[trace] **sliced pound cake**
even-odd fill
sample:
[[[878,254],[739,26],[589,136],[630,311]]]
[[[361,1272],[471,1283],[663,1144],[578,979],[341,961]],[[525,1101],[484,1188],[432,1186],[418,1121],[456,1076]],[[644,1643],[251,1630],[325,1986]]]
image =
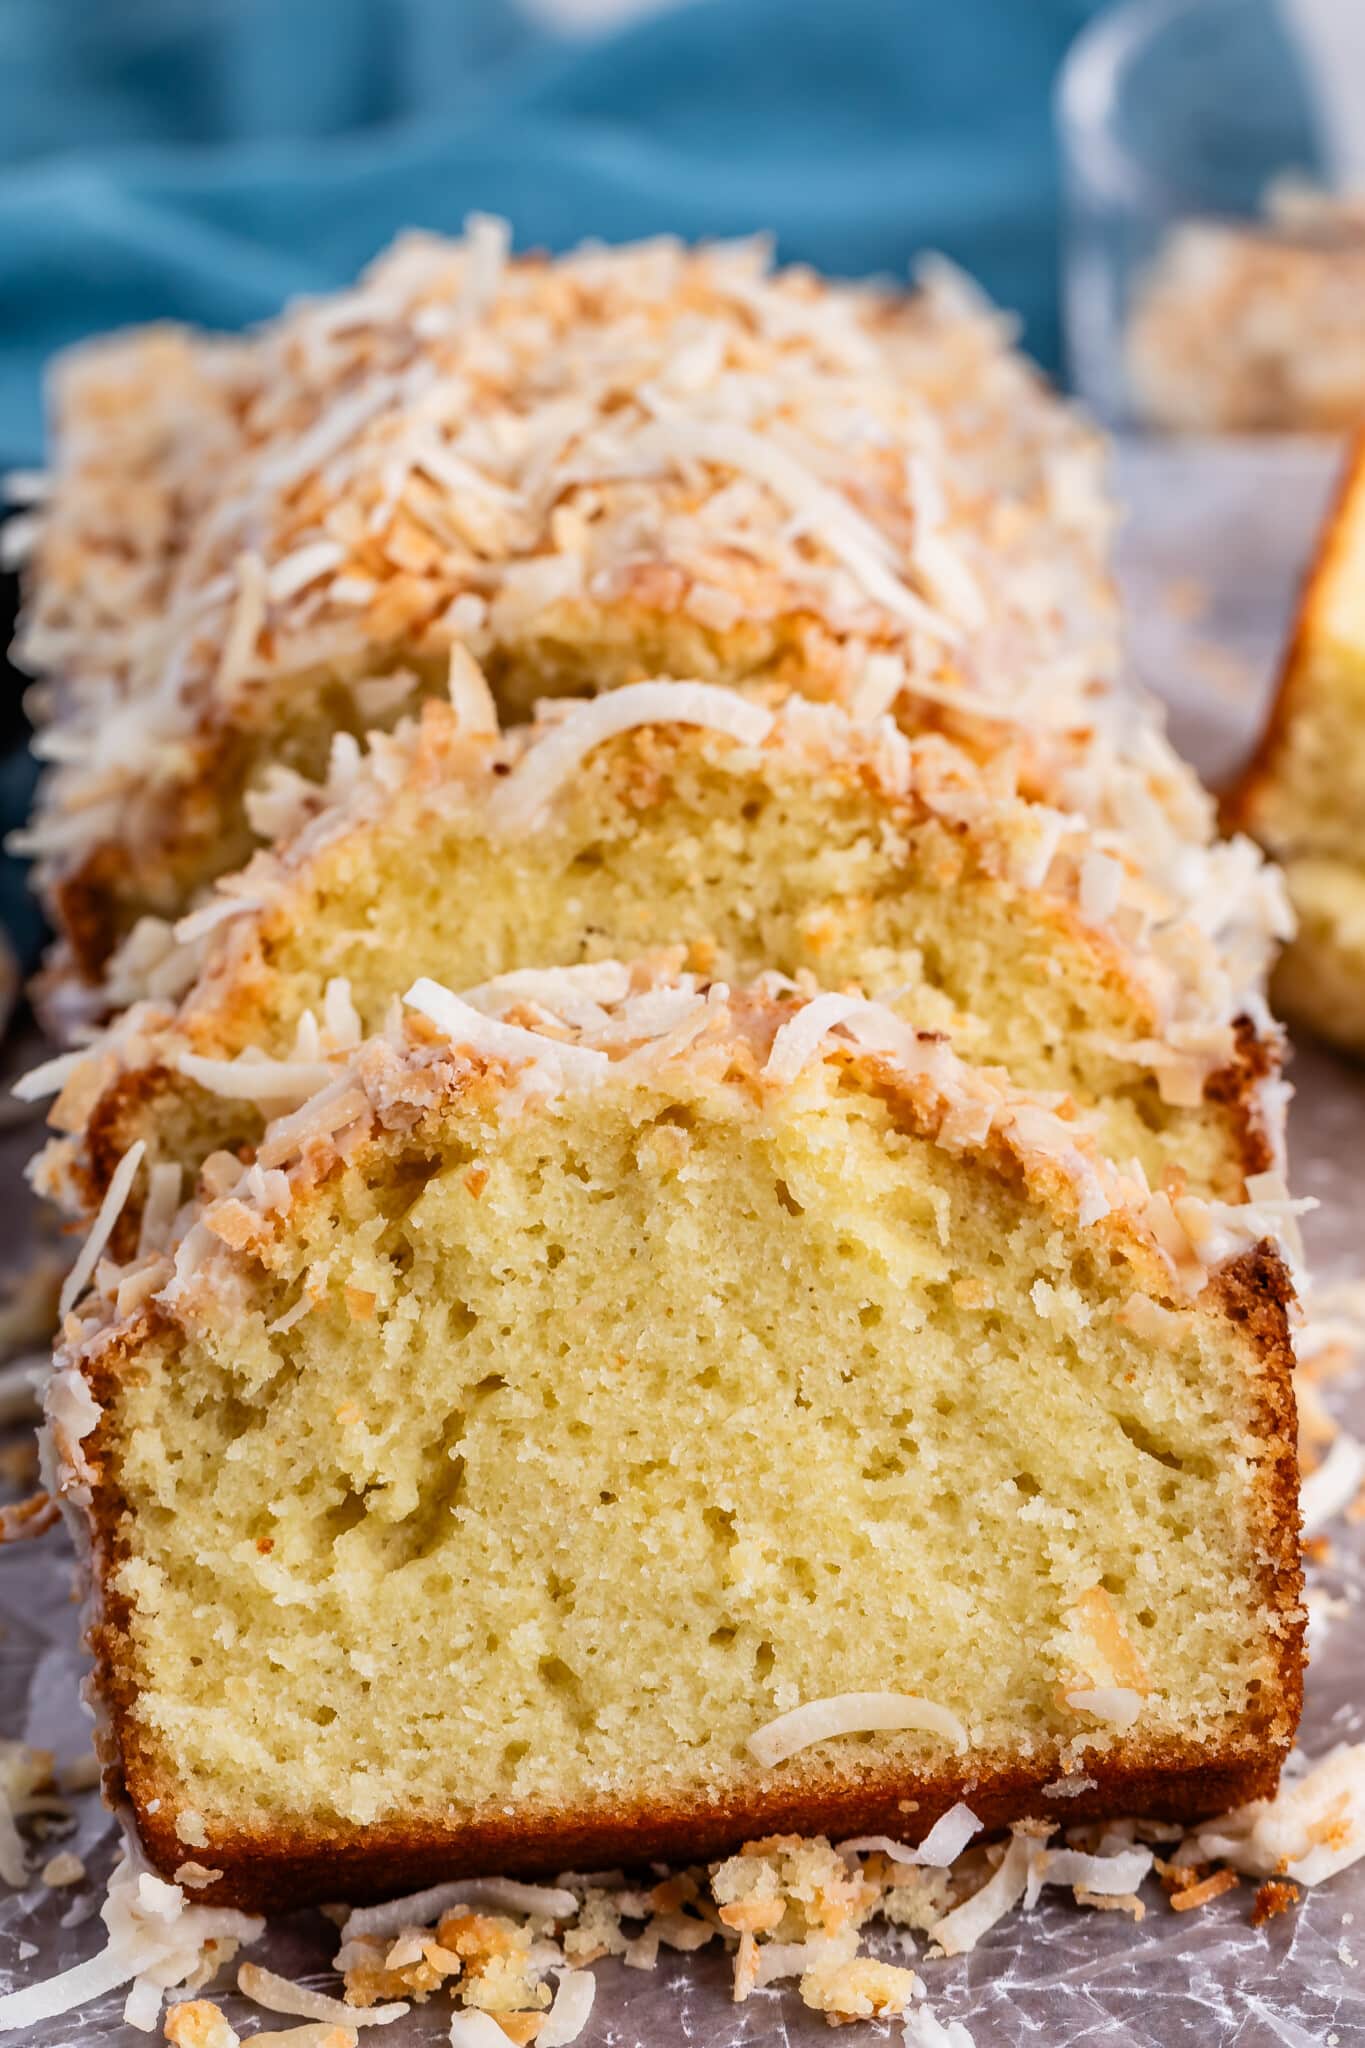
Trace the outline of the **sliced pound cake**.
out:
[[[45,679],[34,696],[40,750],[52,764],[29,845],[54,916],[88,977],[144,911],[175,916],[205,881],[242,863],[255,841],[244,798],[275,762],[320,775],[334,734],[388,726],[423,693],[442,690],[452,645],[485,661],[505,723],[526,717],[536,699],[672,673],[926,717],[980,714],[991,746],[1005,721],[1040,758],[1085,752],[1117,665],[1101,443],[1009,346],[1008,325],[942,264],[911,295],[770,270],[761,245],[590,247],[558,260],[507,256],[505,231],[483,220],[461,242],[407,238],[345,295],[300,304],[248,339],[193,336],[164,326],[75,351],[54,376],[52,479],[31,520],[28,596],[17,657]]]
[[[938,734],[908,740],[887,720],[860,727],[836,707],[791,698],[776,714],[734,692],[691,682],[631,685],[500,737],[473,663],[461,658],[453,703],[429,699],[422,721],[376,741],[368,758],[343,745],[327,791],[278,775],[263,798],[282,838],[182,926],[184,943],[163,953],[164,933],[136,934],[119,961],[127,994],[197,976],[177,1007],[140,1002],[94,1046],[34,1078],[64,1084],[52,1120],[68,1136],[48,1150],[36,1178],[70,1209],[97,1208],[117,1161],[135,1141],[194,1176],[207,1154],[255,1142],[268,1115],[295,1106],[319,1083],[320,1062],[382,1026],[395,993],[424,973],[467,988],[524,969],[676,949],[679,965],[742,982],[768,969],[885,999],[921,1027],[946,1032],[961,1055],[1098,1113],[1101,1146],[1126,1169],[1135,1161],[1155,1186],[1172,1172],[1196,1191],[1240,1199],[1247,1179],[1278,1165],[1283,1104],[1275,1037],[1253,1025],[1277,883],[1247,842],[1181,851],[1180,860],[1018,794],[1006,755],[984,768]]]
[[[1282,1011],[1350,1051],[1365,1053],[1365,442],[1357,443],[1307,581],[1285,670],[1261,745],[1227,806],[1231,821],[1254,835],[1282,862],[1298,931],[1282,956],[1273,987]]]
[[[158,1223],[133,1262],[99,1264],[96,1288],[67,1319],[48,1398],[55,1476],[88,1554],[107,1791],[129,1801],[156,1866],[218,1873],[201,1897],[254,1905],[370,1895],[459,1874],[709,1855],[771,1830],[920,1837],[960,1797],[989,1825],[1033,1814],[1203,1816],[1272,1789],[1299,1711],[1301,1622],[1291,1360],[1273,1214],[1147,1189],[1102,1161],[1082,1123],[976,1069],[881,1006],[829,992],[808,1002],[773,978],[745,993],[598,964],[524,985],[510,1014],[490,1018],[432,982],[211,1196]]]

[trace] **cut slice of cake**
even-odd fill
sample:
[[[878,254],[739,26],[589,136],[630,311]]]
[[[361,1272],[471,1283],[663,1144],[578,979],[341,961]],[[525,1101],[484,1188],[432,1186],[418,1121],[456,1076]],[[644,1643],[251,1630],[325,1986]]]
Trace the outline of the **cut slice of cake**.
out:
[[[1247,841],[1200,850],[1108,831],[1017,794],[1007,756],[984,768],[938,734],[908,740],[887,721],[860,727],[836,707],[791,698],[777,713],[715,685],[649,682],[547,713],[541,723],[500,737],[467,662],[452,703],[429,699],[422,721],[376,741],[367,759],[343,746],[327,791],[277,777],[268,822],[286,836],[185,922],[185,943],[164,956],[138,932],[119,961],[127,994],[199,973],[175,1010],[149,1002],[134,1008],[95,1046],[47,1071],[65,1083],[52,1120],[67,1133],[38,1168],[39,1185],[75,1210],[97,1208],[116,1162],[136,1140],[193,1177],[209,1153],[255,1142],[268,1114],[296,1106],[319,1081],[321,1061],[383,1025],[395,992],[425,973],[468,987],[526,969],[676,949],[680,964],[742,982],[768,969],[885,999],[922,1027],[946,1032],[962,1055],[1098,1113],[1101,1146],[1125,1168],[1136,1159],[1154,1186],[1174,1171],[1196,1191],[1240,1199],[1248,1179],[1278,1164],[1284,1103],[1275,1035],[1254,1025],[1278,883]]]
[[[1299,929],[1282,956],[1274,982],[1274,996],[1285,1014],[1349,1050],[1365,1054],[1365,438],[1356,445],[1307,579],[1280,686],[1259,749],[1226,806],[1232,822],[1254,835],[1282,864]]]
[[[207,880],[242,863],[255,841],[244,800],[274,763],[320,775],[334,734],[390,725],[423,694],[442,691],[452,645],[485,661],[506,723],[547,695],[591,693],[653,674],[689,675],[926,717],[972,712],[993,747],[1004,722],[1041,761],[1085,752],[1118,668],[1101,442],[1009,345],[1009,324],[940,263],[911,295],[770,270],[762,245],[589,247],[561,259],[507,258],[505,229],[481,220],[462,242],[406,238],[349,293],[299,304],[248,339],[194,336],[161,327],[79,350],[56,370],[51,488],[32,516],[28,593],[17,657],[46,680],[34,696],[39,751],[52,763],[29,845],[54,916],[88,977],[144,911],[175,916]]]
[[[963,1062],[883,1007],[829,992],[809,1001],[772,979],[746,993],[599,964],[523,986],[511,1013],[493,1018],[431,983],[210,1197],[159,1223],[135,1261],[98,1264],[95,1289],[67,1321],[47,1402],[58,1484],[87,1549],[108,1792],[129,1801],[154,1862],[222,1873],[200,1896],[245,1904],[362,1897],[472,1871],[542,1871],[719,1851],[771,1830],[919,1837],[960,1798],[989,1826],[1031,1814],[1206,1816],[1272,1787],[1298,1717],[1301,1627],[1294,1414],[1277,1211],[1149,1190],[1104,1163],[1083,1123]]]

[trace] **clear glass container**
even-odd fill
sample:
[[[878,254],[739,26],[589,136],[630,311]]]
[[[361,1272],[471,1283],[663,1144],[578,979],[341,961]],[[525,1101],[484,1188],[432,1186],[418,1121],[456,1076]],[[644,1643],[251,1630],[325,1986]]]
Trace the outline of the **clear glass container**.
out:
[[[1237,345],[1244,373],[1250,360],[1268,377],[1268,352],[1279,346],[1292,366],[1303,354],[1287,336],[1291,310],[1320,288],[1332,294],[1339,323],[1344,276],[1323,253],[1345,238],[1360,245],[1360,287],[1365,294],[1365,205],[1345,221],[1328,217],[1322,194],[1365,185],[1365,7],[1354,0],[1124,0],[1091,23],[1074,44],[1058,86],[1057,115],[1064,174],[1064,312],[1070,375],[1081,396],[1113,427],[1154,424],[1225,430],[1236,421],[1237,402],[1220,409],[1194,390]],[[1153,381],[1151,357],[1150,303],[1155,282],[1164,289],[1162,346],[1172,355],[1172,280],[1190,298],[1206,293],[1180,333],[1190,388],[1168,402],[1160,380],[1180,382],[1168,359]],[[1257,272],[1256,289],[1210,297],[1215,279],[1227,287],[1233,260]],[[1300,189],[1266,221],[1266,194],[1288,179]],[[1269,427],[1276,402],[1263,390],[1253,425]],[[1360,312],[1359,384],[1365,403],[1365,308]],[[1266,266],[1283,260],[1294,273],[1287,291]]]

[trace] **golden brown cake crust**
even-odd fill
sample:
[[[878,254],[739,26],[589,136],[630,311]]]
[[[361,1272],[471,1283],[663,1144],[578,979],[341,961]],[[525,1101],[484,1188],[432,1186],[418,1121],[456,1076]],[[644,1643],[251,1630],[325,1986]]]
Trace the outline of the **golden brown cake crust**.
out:
[[[1224,827],[1263,838],[1258,822],[1258,805],[1268,786],[1275,780],[1279,753],[1285,741],[1299,682],[1304,674],[1328,587],[1350,538],[1349,510],[1365,490],[1365,432],[1365,428],[1354,436],[1312,556],[1301,581],[1291,632],[1263,731],[1249,760],[1221,799]]]
[[[1266,1448],[1258,1489],[1262,1599],[1276,1637],[1279,1683],[1256,1717],[1222,1748],[1128,1742],[1122,1763],[1087,1757],[1083,1772],[1093,1783],[1077,1795],[1047,1794],[1056,1761],[1032,1771],[977,1756],[958,1771],[876,1778],[864,1770],[843,1779],[790,1768],[782,1785],[754,1787],[744,1797],[553,1812],[539,1818],[445,1825],[430,1819],[360,1828],[222,1829],[210,1823],[207,1840],[189,1847],[176,1831],[176,1790],[143,1745],[132,1711],[137,1686],[127,1653],[131,1605],[111,1583],[126,1549],[119,1531],[125,1504],[106,1457],[109,1423],[103,1418],[84,1448],[95,1476],[89,1512],[95,1619],[89,1631],[98,1695],[108,1721],[100,1741],[107,1799],[130,1805],[150,1860],[170,1878],[188,1856],[222,1875],[195,1896],[207,1902],[269,1910],[343,1898],[360,1902],[464,1875],[510,1872],[529,1876],[662,1859],[692,1861],[723,1855],[751,1837],[777,1831],[841,1836],[885,1830],[917,1842],[952,1804],[965,1798],[988,1828],[1043,1814],[1073,1821],[1120,1814],[1193,1822],[1273,1791],[1299,1721],[1305,1660],[1293,1358],[1287,1315],[1293,1289],[1283,1261],[1267,1242],[1224,1266],[1211,1281],[1227,1314],[1247,1328],[1260,1355],[1256,1429]],[[117,1380],[134,1363],[139,1342],[170,1322],[154,1305],[120,1331],[85,1366],[90,1391],[107,1413]]]

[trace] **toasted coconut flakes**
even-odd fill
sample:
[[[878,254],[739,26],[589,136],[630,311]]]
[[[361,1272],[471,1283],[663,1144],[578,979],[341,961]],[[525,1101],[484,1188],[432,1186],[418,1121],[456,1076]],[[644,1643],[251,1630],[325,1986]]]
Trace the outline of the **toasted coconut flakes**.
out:
[[[891,553],[885,534],[867,522],[843,494],[825,485],[774,439],[733,423],[706,423],[694,419],[675,422],[656,421],[639,437],[651,449],[685,462],[699,461],[737,470],[768,488],[853,575],[871,599],[900,619],[950,645],[961,639],[957,628],[909,589],[890,568]]]
[[[1194,1832],[1182,1845],[1178,1860],[1216,1860],[1254,1877],[1286,1877],[1302,1884],[1318,1884],[1365,1856],[1365,1743],[1340,1746],[1296,1778],[1287,1773],[1273,1799],[1252,1802]]]
[[[1301,1483],[1300,1496],[1303,1534],[1313,1534],[1345,1510],[1354,1499],[1365,1477],[1365,1445],[1342,1432],[1337,1436],[1322,1463]]]
[[[757,1946],[753,1969],[753,1988],[765,1988],[775,1983],[804,1976],[813,1969],[836,1968],[855,1959],[859,1939],[853,1928],[847,1926],[834,1935],[813,1935],[804,1941],[762,1943]]]
[[[587,2023],[594,2004],[596,1981],[590,1972],[583,1970],[566,1970],[561,1973],[553,2002],[535,2038],[537,2048],[566,2048],[580,2036]]]
[[[173,927],[174,942],[179,946],[190,946],[233,918],[258,912],[265,907],[260,899],[242,895],[219,893],[214,899],[180,918]]]
[[[223,642],[215,678],[215,690],[226,697],[231,697],[249,668],[266,615],[266,571],[261,556],[252,550],[245,550],[237,560],[237,590],[228,630]]]
[[[1076,1603],[1075,1611],[1106,1667],[1103,1675],[1117,1687],[1130,1689],[1144,1696],[1150,1689],[1150,1681],[1141,1657],[1124,1628],[1110,1596],[1104,1586],[1096,1584],[1082,1594]]]
[[[777,1717],[750,1736],[745,1746],[760,1765],[771,1769],[814,1744],[843,1735],[916,1729],[940,1735],[960,1751],[968,1747],[967,1733],[960,1720],[944,1707],[910,1694],[890,1692],[848,1693],[808,1702]]]
[[[404,994],[404,1002],[424,1015],[449,1037],[454,1046],[522,1064],[529,1060],[557,1080],[593,1079],[604,1073],[610,1064],[606,1052],[564,1043],[481,1014],[444,987],[423,976]]]
[[[50,1979],[0,1996],[0,2032],[31,2027],[76,2009],[130,1982],[131,2023],[153,2027],[165,1990],[185,1983],[198,1970],[207,1949],[232,1947],[257,1939],[264,1930],[264,1920],[235,1911],[190,1904],[179,1887],[162,1881],[126,1852],[111,1877],[102,1913],[110,1938],[101,1953]]]
[[[24,1500],[0,1507],[0,1545],[35,1539],[54,1526],[61,1518],[60,1507],[46,1490],[40,1490]]]
[[[791,1084],[813,1058],[827,1034],[860,1007],[862,999],[828,991],[806,1003],[780,1027],[775,1036],[764,1067],[765,1076],[780,1084]]]
[[[508,2048],[508,2036],[490,2014],[472,2008],[456,2011],[452,2017],[448,2037],[452,2048]]]
[[[574,1893],[562,1888],[522,1883],[508,1878],[493,1877],[478,1879],[456,1880],[395,1900],[357,1909],[349,1914],[342,1928],[343,1943],[365,1935],[393,1936],[408,1927],[434,1925],[452,1908],[460,1907],[536,1915],[557,1920],[575,1916],[580,1904]]]
[[[338,568],[345,559],[345,551],[337,541],[322,539],[306,545],[283,557],[272,566],[267,579],[267,596],[272,603],[282,602],[294,596],[312,582]]]
[[[913,1971],[861,1955],[846,1963],[815,1966],[802,1976],[799,1989],[802,2002],[811,2009],[824,2012],[834,2019],[899,2016],[922,1985]]]
[[[529,828],[582,759],[594,748],[621,732],[652,724],[702,726],[727,734],[742,744],[759,746],[773,728],[774,714],[728,689],[695,681],[629,684],[579,705],[525,752],[512,772],[489,801],[489,829],[506,837]]]
[[[1121,1734],[1133,1726],[1141,1714],[1142,1702],[1140,1694],[1130,1687],[1114,1686],[1099,1686],[1069,1690],[1065,1696],[1067,1705],[1076,1711],[1091,1715],[1112,1725]]]
[[[607,1022],[604,1006],[624,1003],[631,991],[631,969],[622,963],[612,961],[561,967],[513,970],[462,992],[462,1000],[474,1008],[496,1014],[519,1002],[537,1003],[573,1026],[589,1027]]]
[[[30,1069],[11,1085],[11,1094],[21,1102],[35,1102],[60,1094],[73,1074],[82,1066],[89,1056],[89,1047],[79,1046],[74,1050],[49,1059]]]
[[[1182,1912],[1199,1908],[1238,1886],[1239,1879],[1232,1870],[1224,1868],[1193,1884],[1173,1891],[1170,1896],[1170,1905],[1173,1911]]]
[[[173,2004],[167,2014],[163,2030],[165,2038],[176,2048],[238,2048],[239,2037],[219,2007],[211,2001],[188,1999]]]
[[[1092,849],[1085,855],[1081,866],[1079,900],[1082,915],[1092,923],[1104,926],[1111,919],[1120,902],[1125,871],[1121,862],[1112,856]]]
[[[903,2038],[905,2048],[976,2048],[974,2038],[964,2024],[957,2020],[941,2021],[927,2004],[916,2007],[905,2016]]]
[[[49,1859],[42,1869],[41,1882],[51,1888],[61,1888],[82,1882],[86,1874],[85,1864],[80,1856],[71,1851],[60,1851]]]
[[[1289,1910],[1299,1900],[1300,1894],[1296,1885],[1275,1880],[1267,1880],[1257,1891],[1251,1917],[1252,1927],[1259,1927],[1269,1920]]]
[[[916,1854],[910,1860],[929,1867],[945,1868],[953,1864],[982,1826],[981,1822],[964,1802],[957,1802],[929,1831]]]
[[[129,1195],[146,1149],[145,1141],[139,1139],[124,1153],[115,1169],[97,1215],[79,1255],[62,1288],[59,1304],[61,1314],[65,1316],[83,1292],[116,1225]]]
[[[255,2048],[357,2048],[358,2036],[353,2024],[344,2025],[313,2022],[283,2030],[270,2030],[254,2034],[249,2037]]]
[[[448,694],[462,732],[480,736],[495,736],[500,730],[496,704],[482,671],[462,643],[456,640],[451,647],[448,678]]]
[[[1154,1859],[1150,1848],[1137,1847],[1110,1854],[1090,1854],[1076,1849],[1035,1846],[1030,1855],[1025,1905],[1032,1907],[1044,1886],[1055,1885],[1084,1889],[1098,1896],[1124,1896],[1134,1893],[1151,1871]]]
[[[139,1259],[166,1246],[180,1202],[183,1176],[182,1166],[172,1161],[160,1161],[149,1167],[148,1188],[141,1215],[138,1248]]]
[[[985,1885],[962,1904],[934,1923],[929,1932],[948,1957],[970,1951],[985,1933],[1014,1908],[1024,1896],[1034,1844],[1027,1835],[1015,1832],[998,1868]]]
[[[179,1051],[173,1061],[180,1074],[212,1093],[227,1098],[253,1102],[263,1106],[302,1102],[328,1085],[335,1077],[333,1068],[324,1062],[292,1061],[241,1055],[229,1060]]]
[[[391,2024],[409,2011],[408,2002],[400,2001],[358,2009],[330,1996],[295,1983],[261,1966],[246,1961],[239,1969],[237,1980],[239,1991],[267,2010],[352,2027]]]

